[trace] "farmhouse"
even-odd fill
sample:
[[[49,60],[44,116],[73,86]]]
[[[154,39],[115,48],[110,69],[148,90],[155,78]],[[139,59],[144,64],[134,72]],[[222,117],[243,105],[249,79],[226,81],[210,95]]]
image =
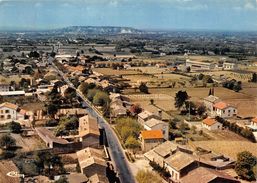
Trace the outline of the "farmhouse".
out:
[[[168,140],[169,134],[169,127],[168,123],[166,123],[160,120],[152,118],[152,119],[149,120],[145,122],[144,127],[144,129],[149,130],[161,130],[163,134],[164,138],[164,139]]]
[[[91,176],[98,175],[105,175],[106,163],[104,159],[103,158],[103,154],[101,150],[96,149],[88,147],[77,152],[77,155],[81,171],[84,174],[90,179]]]
[[[214,112],[214,106],[216,103],[221,101],[219,98],[213,95],[209,95],[209,96],[204,98],[203,101],[205,106],[207,110],[207,113],[212,116],[213,116]]]
[[[201,167],[199,167],[191,171],[180,180],[181,183],[191,183],[193,179],[194,180],[197,180],[198,183],[212,183],[216,182],[231,183],[237,183],[241,182],[237,180],[227,174],[224,173],[219,171],[216,171],[212,169]]]
[[[151,150],[145,153],[144,156],[147,160],[152,161],[153,161],[163,167],[165,158],[169,158],[168,157],[176,152],[178,145],[169,141],[167,141],[157,146]]]
[[[16,105],[11,103],[5,102],[0,105],[0,122],[9,122],[13,120],[24,120],[26,115],[26,111],[22,109],[21,109]]]
[[[142,112],[138,114],[138,121],[141,125],[145,125],[143,124],[148,120],[152,118],[159,119],[159,116],[155,115],[155,114],[145,110],[145,111]]]
[[[223,69],[226,70],[236,70],[238,67],[239,66],[235,63],[225,62],[223,64]]]
[[[169,157],[170,158],[165,159],[165,167],[167,167],[167,170],[170,172],[172,181],[177,182],[179,182],[180,178],[187,174],[189,172],[199,166],[197,162],[193,156],[182,152],[178,152],[174,155]]]
[[[210,130],[215,130],[222,129],[222,124],[215,120],[216,119],[211,118],[207,118],[203,120],[202,123],[202,127],[207,129]]]
[[[213,107],[214,107],[215,112],[217,116],[224,118],[226,118],[235,117],[237,114],[237,109],[233,106],[224,102],[220,101],[222,102],[219,102],[215,103]]]
[[[79,134],[80,140],[82,143],[84,147],[95,147],[99,146],[100,131],[99,130],[98,124],[96,119],[89,115],[82,116],[84,117],[79,118]]]
[[[140,137],[141,141],[141,145],[142,151],[146,152],[150,150],[160,144],[163,143],[164,139],[163,134],[161,130],[150,130],[148,131],[141,131]]]

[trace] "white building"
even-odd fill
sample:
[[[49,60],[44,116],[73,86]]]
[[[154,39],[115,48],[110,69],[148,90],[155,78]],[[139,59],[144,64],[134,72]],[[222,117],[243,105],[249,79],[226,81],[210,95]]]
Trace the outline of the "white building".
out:
[[[20,108],[16,105],[11,103],[5,102],[7,103],[2,103],[0,106],[0,121],[1,123],[5,123],[10,122],[14,120],[24,120],[26,115],[26,111],[22,109],[18,109]]]
[[[226,70],[236,70],[238,67],[239,66],[235,63],[224,62],[223,65],[223,69]]]
[[[192,71],[201,70],[211,70],[215,68],[215,64],[210,62],[198,61],[194,61],[187,59],[186,62],[186,67],[190,67]]]
[[[163,134],[164,138],[164,139],[168,140],[169,136],[169,127],[168,123],[166,123],[160,120],[152,118],[152,119],[149,120],[144,123],[144,129],[147,130],[161,130]]]
[[[231,105],[221,101],[222,102],[218,102],[213,106],[215,111],[216,116],[218,116],[222,118],[229,118],[237,116],[237,108]]]
[[[145,110],[145,111],[142,112],[138,114],[138,121],[141,125],[145,125],[143,124],[148,120],[152,119],[150,118],[160,119],[160,117],[151,112]]]
[[[210,116],[213,116],[215,111],[214,110],[214,105],[222,100],[219,99],[219,98],[213,95],[209,95],[208,97],[205,97],[203,101],[206,108],[207,112]]]
[[[222,129],[222,124],[215,120],[216,119],[211,118],[207,118],[203,120],[202,123],[202,127],[207,129],[211,131],[211,130],[215,130]]]

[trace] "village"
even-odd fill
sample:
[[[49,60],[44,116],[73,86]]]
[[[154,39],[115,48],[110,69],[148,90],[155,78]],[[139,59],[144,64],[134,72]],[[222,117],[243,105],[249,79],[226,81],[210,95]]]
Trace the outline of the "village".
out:
[[[59,43],[53,46],[39,47],[30,51],[30,47],[19,46],[24,49],[15,55],[11,52],[2,50],[0,84],[0,143],[1,147],[0,164],[0,182],[63,182],[78,183],[91,182],[95,183],[122,182],[135,182],[126,178],[137,179],[141,176],[153,176],[153,182],[162,182],[189,183],[197,179],[203,182],[227,182],[232,183],[253,181],[256,177],[253,171],[248,172],[240,166],[240,158],[257,158],[257,120],[257,62],[256,57],[249,56],[246,60],[241,61],[231,57],[215,55],[211,52],[206,55],[197,54],[187,51],[183,54],[175,55],[168,55],[161,53],[157,56],[150,53],[138,54],[127,52],[118,53],[115,49],[115,45],[105,44],[69,45]],[[123,167],[129,167],[126,171]]]

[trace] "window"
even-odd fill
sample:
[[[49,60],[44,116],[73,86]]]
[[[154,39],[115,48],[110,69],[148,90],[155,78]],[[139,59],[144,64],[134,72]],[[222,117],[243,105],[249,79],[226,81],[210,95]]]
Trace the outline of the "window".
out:
[[[228,113],[230,113],[230,110],[228,110]]]
[[[1,115],[0,118],[3,119],[4,119],[4,115]]]
[[[234,114],[236,112],[235,108],[234,110]]]
[[[10,111],[9,110],[5,110],[5,113],[9,113]]]
[[[7,115],[7,119],[11,119],[11,115]]]

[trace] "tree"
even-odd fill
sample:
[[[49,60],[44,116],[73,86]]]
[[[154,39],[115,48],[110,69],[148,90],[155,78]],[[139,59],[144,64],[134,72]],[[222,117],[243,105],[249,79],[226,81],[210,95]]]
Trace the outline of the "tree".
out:
[[[120,133],[121,137],[123,140],[123,142],[126,142],[129,137],[132,136],[132,129],[130,127],[126,126],[125,126],[121,128],[121,132]]]
[[[36,51],[32,51],[27,55],[31,58],[39,58],[40,56],[40,54]]]
[[[142,82],[139,87],[140,92],[142,92],[148,94],[149,93],[148,88],[146,84],[147,83],[144,83]]]
[[[110,99],[108,93],[104,92],[103,92],[99,90],[98,92],[97,90],[97,92],[93,98],[93,104],[95,105],[102,106],[106,105],[110,103]]]
[[[7,149],[9,149],[14,146],[16,146],[16,140],[8,134],[6,134],[0,137],[0,144],[1,148],[9,150]]]
[[[202,80],[204,76],[204,74],[200,73],[198,76],[198,80]]]
[[[75,100],[73,99],[77,97],[77,95],[76,90],[70,87],[69,87],[65,90],[64,95],[64,97],[67,98],[70,102],[71,105],[73,100]]]
[[[206,107],[204,105],[200,105],[197,109],[197,113],[200,117],[201,116],[206,112]]]
[[[189,97],[186,91],[179,91],[176,93],[175,100],[175,107],[179,109],[185,104],[185,102]]]
[[[139,170],[136,176],[136,179],[138,183],[147,183],[151,182],[158,183],[162,183],[162,179],[156,174],[155,173],[148,170]]]
[[[238,153],[235,168],[236,173],[242,178],[250,181],[255,179],[255,177],[253,169],[257,163],[257,159],[256,157],[252,155],[253,154],[247,151],[243,151],[243,152]]]
[[[34,73],[34,71],[31,66],[26,66],[23,72],[23,73],[28,74],[30,75]]]
[[[139,104],[133,104],[130,108],[130,112],[137,115],[138,114],[142,112],[142,109]]]
[[[251,82],[255,82],[256,84],[257,80],[257,74],[255,73],[253,73],[252,76]]]
[[[188,66],[186,69],[187,72],[189,73],[191,71],[191,67]]]
[[[8,128],[10,129],[12,133],[21,133],[22,129],[21,125],[19,125],[21,124],[13,121],[8,124]]]
[[[89,91],[88,89],[87,97],[89,101],[93,101],[94,97],[98,91],[97,89],[90,89]]]
[[[150,99],[150,104],[153,105],[154,105],[154,99]]]
[[[56,105],[54,104],[49,104],[47,107],[47,114],[53,117],[58,111],[58,109]]]
[[[133,136],[129,136],[126,141],[125,144],[126,148],[127,148],[131,149],[135,154],[136,149],[139,149],[141,147],[139,141],[138,143],[138,139],[137,141]]]
[[[210,87],[209,92],[209,96],[212,95],[212,89]]]
[[[88,91],[88,83],[83,82],[83,83],[80,84],[79,89],[83,95],[86,95]]]

